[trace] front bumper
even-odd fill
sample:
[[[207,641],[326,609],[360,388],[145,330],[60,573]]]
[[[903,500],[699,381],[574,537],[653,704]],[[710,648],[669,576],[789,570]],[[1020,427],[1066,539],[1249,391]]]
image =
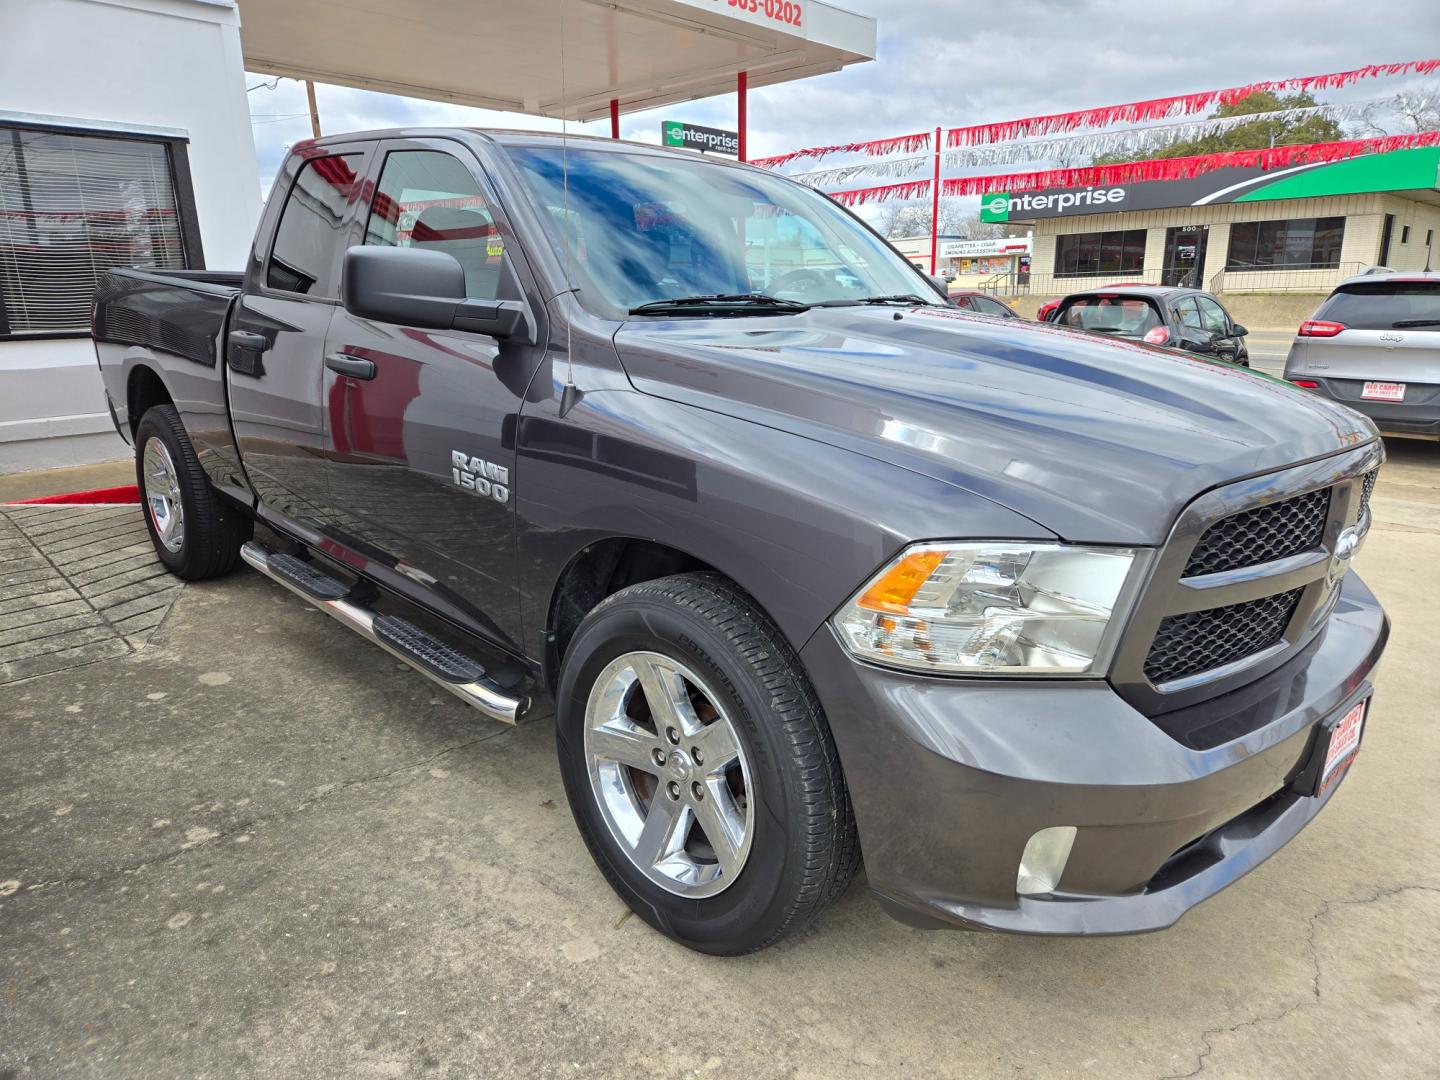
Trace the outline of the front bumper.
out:
[[[1388,637],[1388,621],[1369,589],[1352,573],[1321,637],[1285,665],[1247,686],[1192,708],[1214,714],[1214,723],[1248,733],[1206,751],[1186,748],[1102,682],[936,678],[885,669],[854,661],[826,627],[801,652],[836,738],[855,810],[869,881],[889,912],[917,926],[949,925],[1037,934],[1117,934],[1161,929],[1253,868],[1298,833],[1333,795],[1336,784],[1320,797],[1296,796],[1285,789],[1308,758],[1317,725],[1372,693],[1368,679]],[[1076,825],[1077,837],[1056,893],[1017,897],[1016,875],[1026,841],[1041,828]]]

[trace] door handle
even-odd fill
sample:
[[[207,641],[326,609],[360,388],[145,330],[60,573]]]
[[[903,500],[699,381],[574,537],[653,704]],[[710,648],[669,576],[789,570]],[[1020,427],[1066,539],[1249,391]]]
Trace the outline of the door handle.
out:
[[[230,370],[259,379],[264,376],[263,354],[269,348],[270,342],[263,334],[242,330],[231,330],[227,336],[226,362]]]
[[[340,375],[361,380],[373,380],[377,373],[377,367],[373,361],[343,353],[333,353],[326,356],[325,364],[328,369]]]
[[[264,351],[268,345],[268,340],[263,334],[241,330],[232,330],[228,336],[228,343],[230,347],[258,351]]]

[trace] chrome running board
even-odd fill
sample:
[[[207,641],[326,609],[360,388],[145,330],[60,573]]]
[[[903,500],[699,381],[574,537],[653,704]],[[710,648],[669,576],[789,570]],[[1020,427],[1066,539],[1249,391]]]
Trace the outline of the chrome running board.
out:
[[[516,724],[531,704],[527,695],[516,696],[485,675],[484,666],[395,615],[382,615],[356,601],[344,584],[303,560],[271,551],[254,541],[243,544],[240,555],[251,567],[334,618],[490,718],[508,724]]]

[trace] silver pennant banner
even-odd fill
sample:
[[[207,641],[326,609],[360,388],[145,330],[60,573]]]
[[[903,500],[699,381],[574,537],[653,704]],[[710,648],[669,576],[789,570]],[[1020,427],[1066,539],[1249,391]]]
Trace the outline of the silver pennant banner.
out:
[[[1061,168],[1091,164],[1098,156],[1119,154],[1124,156],[1161,151],[1177,143],[1221,133],[1241,125],[1258,121],[1293,123],[1312,117],[1322,117],[1340,122],[1365,118],[1372,110],[1396,107],[1397,97],[1346,103],[1337,103],[1259,113],[1199,119],[1106,132],[1089,133],[945,150],[942,162],[949,169],[1042,162],[1055,163],[1048,167]],[[933,153],[902,158],[872,159],[844,166],[789,176],[817,189],[845,185],[860,177],[910,178],[918,176],[933,168]]]

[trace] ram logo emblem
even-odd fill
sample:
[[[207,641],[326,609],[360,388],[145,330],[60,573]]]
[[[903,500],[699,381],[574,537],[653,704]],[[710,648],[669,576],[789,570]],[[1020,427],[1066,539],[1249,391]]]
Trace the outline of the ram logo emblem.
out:
[[[508,468],[496,465],[481,458],[470,456],[465,451],[451,450],[453,484],[478,495],[489,497],[502,504],[507,503],[510,493]]]

